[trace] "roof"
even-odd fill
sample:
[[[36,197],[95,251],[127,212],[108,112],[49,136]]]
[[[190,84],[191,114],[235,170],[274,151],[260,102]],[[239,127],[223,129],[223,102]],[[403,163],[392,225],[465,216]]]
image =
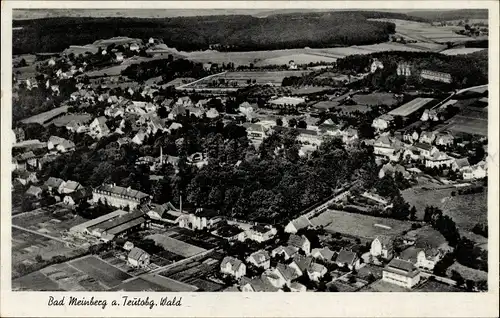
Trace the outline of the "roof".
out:
[[[51,177],[43,184],[49,187],[57,188],[65,181],[59,178]]]
[[[306,287],[303,285],[297,282],[292,282],[290,285],[290,289],[295,290],[306,290]]]
[[[312,261],[312,257],[307,257],[299,254],[295,254],[293,258],[293,261],[298,267],[301,271],[304,271],[311,265]]]
[[[455,162],[457,166],[459,169],[470,166],[470,164],[467,158],[459,158],[461,159],[456,159]]]
[[[291,221],[291,222],[296,229],[298,230],[309,227],[311,224],[311,223],[308,218],[304,216],[300,216],[300,217]]]
[[[429,151],[431,150],[433,146],[429,144],[423,143],[416,143],[413,145],[417,148]]]
[[[319,273],[326,272],[326,267],[320,264],[316,263],[312,263],[307,270],[309,272],[314,272]]]
[[[74,200],[79,200],[90,196],[90,192],[88,191],[84,188],[79,188],[79,189],[69,194],[68,195]]]
[[[304,235],[300,236],[293,234],[291,234],[288,240],[288,244],[289,246],[293,246],[298,248],[302,248],[302,247],[308,240]]]
[[[146,222],[146,220],[144,217],[132,218],[132,214],[129,214],[129,215],[131,219],[126,222],[124,222],[117,226],[111,228],[105,231],[109,234],[116,235],[118,235],[126,231]],[[119,219],[114,222],[114,223],[118,223],[123,220]]]
[[[49,137],[48,143],[49,142],[50,142],[55,145],[57,145],[63,142],[66,139],[56,136],[53,136]]]
[[[81,184],[75,181],[68,180],[65,184],[64,187],[66,189],[75,191],[76,190],[82,187]]]
[[[42,191],[43,190],[39,187],[31,185],[27,191],[26,190],[26,194],[31,195],[37,195],[41,193]]]
[[[304,98],[292,97],[281,97],[270,101],[268,102],[272,104],[289,105],[298,105],[306,102]]]
[[[230,264],[232,272],[233,271],[237,271],[238,269],[243,263],[241,260],[235,258],[230,256],[226,256],[222,261],[221,264],[221,268],[225,268],[227,264]]]
[[[266,279],[264,273],[262,277],[255,278],[251,280],[247,279],[244,279],[245,283],[242,286],[249,284],[255,292],[275,292],[279,290],[280,289],[276,287],[271,284],[268,279]]]
[[[266,131],[264,127],[262,125],[254,123],[252,123],[245,125],[246,124],[242,125],[249,131],[256,131],[265,133],[264,132]]]
[[[32,151],[28,151],[30,152],[26,152],[18,155],[14,158],[18,161],[25,161],[36,157],[36,156]]]
[[[393,246],[394,240],[390,236],[384,235],[380,235],[375,238],[376,239],[378,239],[383,247],[386,248],[392,248]]]
[[[270,256],[268,252],[264,250],[260,250],[251,254],[249,257],[254,259],[256,263],[261,263],[265,262],[270,259]]]
[[[411,262],[396,258],[395,258],[383,269],[387,271],[388,271],[405,276],[409,277],[413,277],[419,274],[419,272],[417,269]]]
[[[59,145],[67,149],[75,148],[75,144],[71,141],[67,140],[63,140]]]
[[[120,186],[105,184],[103,184],[95,189],[94,191],[106,192],[106,194],[114,196],[123,196],[136,200],[140,200],[149,196],[148,194],[129,188],[125,188]]]
[[[388,114],[394,116],[401,116],[405,117],[415,112],[433,100],[433,98],[421,98],[419,97],[389,112]]]
[[[331,250],[327,247],[322,247],[324,248],[316,248],[312,250],[311,254],[313,255],[317,254],[321,255],[324,259],[328,260],[328,261],[332,259],[335,253],[335,252]]]
[[[130,251],[128,255],[128,258],[135,260],[139,260],[143,255],[148,255],[148,253],[141,249],[136,247],[133,247]]]
[[[272,230],[272,228],[257,224],[257,225],[252,226],[251,229],[252,230],[256,232],[262,233],[263,234],[267,233]]]
[[[286,281],[289,281],[295,278],[296,278],[296,273],[294,269],[287,265],[281,264],[283,263],[278,263],[275,270],[281,274]]]
[[[337,264],[338,263],[345,264],[351,264],[355,262],[356,258],[357,257],[355,253],[351,251],[349,251],[342,249],[339,253],[336,259]]]

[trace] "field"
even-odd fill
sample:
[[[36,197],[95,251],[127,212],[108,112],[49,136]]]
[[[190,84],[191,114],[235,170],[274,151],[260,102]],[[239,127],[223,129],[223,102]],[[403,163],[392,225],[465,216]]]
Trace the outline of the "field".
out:
[[[389,93],[372,93],[370,94],[357,94],[352,97],[353,100],[359,105],[368,105],[366,106],[383,105],[392,106],[396,104],[398,102],[394,95]]]
[[[446,249],[448,246],[447,242],[443,235],[438,231],[429,226],[425,226],[418,229],[407,232],[415,235],[419,244],[425,244],[429,246],[443,248],[441,249]]]
[[[89,122],[92,118],[92,116],[88,114],[68,114],[56,118],[46,124],[47,125],[53,124],[58,127],[62,127],[67,125],[68,124],[73,120],[79,121],[85,123]]]
[[[485,50],[484,48],[455,48],[451,49],[448,49],[439,53],[449,55],[453,55],[468,54],[480,51]]]
[[[450,120],[450,125],[446,127],[449,130],[458,133],[463,133],[488,137],[488,121],[486,117],[486,119],[476,118],[465,116],[457,115]]]
[[[337,109],[341,111],[341,112],[350,113],[358,111],[364,113],[370,111],[371,107],[364,105],[341,105],[336,101],[322,101],[313,105],[312,107],[318,109]]]
[[[303,95],[314,94],[327,91],[333,89],[330,87],[325,87],[309,86],[306,86],[302,87],[290,89],[290,94],[295,95]]]
[[[293,60],[295,64],[299,65],[313,63],[332,63],[336,62],[337,58],[318,55],[316,54],[306,54],[302,53],[300,54],[295,54],[278,57],[271,58],[260,61],[254,65],[258,67],[266,66],[271,65],[288,65],[291,60]]]
[[[460,27],[450,26],[434,26],[430,24],[412,21],[395,19],[373,19],[373,20],[394,22],[396,25],[396,32],[403,37],[421,42],[445,43],[449,41],[452,42],[461,42],[475,40],[473,38],[457,34],[452,31],[460,29]]]
[[[488,280],[488,273],[480,270],[478,270],[464,266],[456,262],[455,261],[447,270],[447,275],[451,275],[452,270],[454,270],[458,272],[465,280],[469,279],[475,281],[484,280]]]
[[[119,76],[122,70],[126,69],[129,66],[133,64],[137,64],[150,61],[156,60],[167,59],[169,56],[158,56],[156,57],[133,57],[128,59],[124,59],[122,63],[117,65],[111,66],[98,70],[89,71],[84,74],[91,78],[93,77],[112,76]]]
[[[415,289],[412,290],[412,292],[461,292],[462,290],[453,286],[447,285],[447,284],[436,281],[428,280],[423,284]]]
[[[368,240],[372,240],[378,235],[382,235],[395,236],[406,230],[410,229],[411,223],[392,219],[375,217],[371,216],[339,211],[328,210],[311,220],[312,223],[317,226],[324,226],[325,230],[332,233],[336,232],[347,235],[363,238]]]
[[[384,281],[381,279],[365,287],[360,290],[362,292],[409,292],[409,289]]]
[[[110,288],[114,287],[120,284],[125,280],[133,277],[130,275],[109,264],[94,256],[89,256],[76,260],[72,261],[67,264],[86,274]]]
[[[146,238],[154,240],[158,245],[162,246],[165,250],[181,256],[186,258],[206,251],[205,249],[195,246],[173,238],[160,234],[156,234],[146,237]]]
[[[28,118],[22,120],[21,122],[26,124],[30,123],[34,123],[43,124],[56,117],[67,112],[68,110],[68,106],[62,106],[57,108],[56,108],[49,111],[38,114]]]

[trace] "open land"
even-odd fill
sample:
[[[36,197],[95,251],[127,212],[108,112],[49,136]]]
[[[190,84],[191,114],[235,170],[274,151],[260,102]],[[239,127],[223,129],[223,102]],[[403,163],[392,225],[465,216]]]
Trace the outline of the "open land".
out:
[[[326,231],[333,233],[337,232],[346,235],[350,235],[368,240],[372,240],[378,235],[384,235],[393,236],[411,228],[411,223],[392,219],[375,217],[371,216],[332,210],[328,210],[311,220],[314,225],[323,226]]]
[[[22,122],[26,124],[33,123],[43,124],[56,117],[65,113],[67,113],[68,109],[68,106],[60,106],[62,107],[55,108],[49,111],[38,114],[22,120]]]

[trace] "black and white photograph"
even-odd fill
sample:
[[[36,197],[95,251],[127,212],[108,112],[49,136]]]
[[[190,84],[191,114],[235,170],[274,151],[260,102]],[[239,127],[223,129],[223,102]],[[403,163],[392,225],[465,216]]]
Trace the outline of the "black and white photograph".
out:
[[[174,307],[184,292],[194,292],[451,293],[487,293],[497,281],[488,280],[489,249],[499,250],[489,240],[488,202],[490,169],[498,169],[498,157],[491,157],[491,128],[489,82],[489,9],[191,9],[135,8],[78,9],[16,8],[12,10],[12,55],[11,128],[2,132],[2,148],[10,148],[10,163],[5,163],[10,179],[10,211],[1,210],[11,219],[11,292],[174,292],[176,297],[168,300]]]

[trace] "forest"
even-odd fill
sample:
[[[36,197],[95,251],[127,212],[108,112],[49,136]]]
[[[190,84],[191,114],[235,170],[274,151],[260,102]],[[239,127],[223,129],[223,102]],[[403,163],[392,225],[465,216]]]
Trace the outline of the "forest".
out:
[[[135,18],[96,18],[74,17],[49,18],[29,20],[14,20],[13,27],[23,27],[13,35],[13,54],[44,52],[60,52],[72,45],[82,45],[92,43],[99,39],[123,36],[145,39],[152,37],[161,39],[170,47],[185,51],[204,50],[214,46],[219,50],[233,51],[268,50],[308,47],[326,47],[371,44],[387,41],[390,34],[395,33],[395,25],[389,22],[369,21],[368,18],[389,18],[412,19],[406,15],[382,12],[358,11],[341,11],[336,12],[275,15],[264,18],[242,15],[222,16],[184,17],[157,19]]]

